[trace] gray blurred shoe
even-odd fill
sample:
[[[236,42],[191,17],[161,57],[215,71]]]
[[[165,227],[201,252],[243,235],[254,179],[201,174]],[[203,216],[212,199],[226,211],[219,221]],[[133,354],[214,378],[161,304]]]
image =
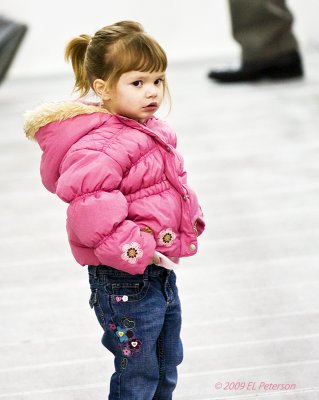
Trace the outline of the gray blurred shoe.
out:
[[[303,70],[301,58],[297,51],[293,51],[269,61],[257,62],[251,62],[243,63],[242,67],[238,70],[214,71],[209,72],[208,77],[221,83],[231,83],[242,82],[257,81],[262,79],[281,80],[297,78],[301,78],[303,75]]]

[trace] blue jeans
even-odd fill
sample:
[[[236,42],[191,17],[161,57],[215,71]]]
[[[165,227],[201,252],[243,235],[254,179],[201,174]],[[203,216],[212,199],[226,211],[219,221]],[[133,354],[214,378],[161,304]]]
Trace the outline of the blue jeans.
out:
[[[176,276],[174,272],[151,264],[142,275],[133,275],[105,266],[89,266],[89,279],[91,291],[90,305],[95,311],[98,320],[104,331],[101,343],[114,354],[115,371],[111,378],[109,400],[171,400],[173,391],[177,383],[177,366],[182,362],[183,354],[182,342],[180,338],[181,322],[181,308],[176,285]]]

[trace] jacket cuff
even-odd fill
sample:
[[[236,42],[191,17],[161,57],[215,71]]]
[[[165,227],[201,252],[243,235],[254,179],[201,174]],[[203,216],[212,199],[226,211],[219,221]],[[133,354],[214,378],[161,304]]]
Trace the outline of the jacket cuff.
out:
[[[153,258],[156,246],[156,242],[152,234],[141,231],[138,238],[128,238],[127,242],[122,243],[117,246],[117,251],[112,244],[108,240],[104,241],[100,246],[95,249],[95,254],[98,258],[101,264],[110,266],[114,268],[128,273],[132,275],[143,274],[147,266],[152,263]]]

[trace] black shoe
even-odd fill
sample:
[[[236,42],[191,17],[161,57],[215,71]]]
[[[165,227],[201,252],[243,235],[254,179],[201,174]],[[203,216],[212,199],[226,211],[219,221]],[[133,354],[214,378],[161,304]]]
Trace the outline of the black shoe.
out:
[[[4,18],[0,16],[0,83],[3,81],[7,73],[16,53],[27,30],[27,26]]]
[[[303,77],[303,70],[301,58],[297,51],[293,51],[270,61],[264,62],[257,62],[243,63],[242,67],[238,70],[218,71],[213,71],[209,72],[208,77],[219,82],[226,83],[242,82],[257,81],[263,79],[269,79],[276,80],[298,78]]]

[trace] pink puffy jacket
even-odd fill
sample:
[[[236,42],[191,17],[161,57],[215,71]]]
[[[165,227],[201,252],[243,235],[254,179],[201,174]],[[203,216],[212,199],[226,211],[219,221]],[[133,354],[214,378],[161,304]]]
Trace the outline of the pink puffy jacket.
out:
[[[112,115],[94,105],[71,102],[43,105],[27,114],[25,129],[27,136],[37,140],[43,152],[40,171],[44,186],[69,204],[67,212],[67,231],[72,252],[77,262],[83,265],[108,265],[131,274],[141,274],[150,263],[156,250],[169,257],[191,256],[197,252],[197,237],[204,229],[204,223],[196,195],[187,185],[182,156],[176,151],[176,136],[165,123],[154,117],[147,120],[145,124],[117,115]]]

